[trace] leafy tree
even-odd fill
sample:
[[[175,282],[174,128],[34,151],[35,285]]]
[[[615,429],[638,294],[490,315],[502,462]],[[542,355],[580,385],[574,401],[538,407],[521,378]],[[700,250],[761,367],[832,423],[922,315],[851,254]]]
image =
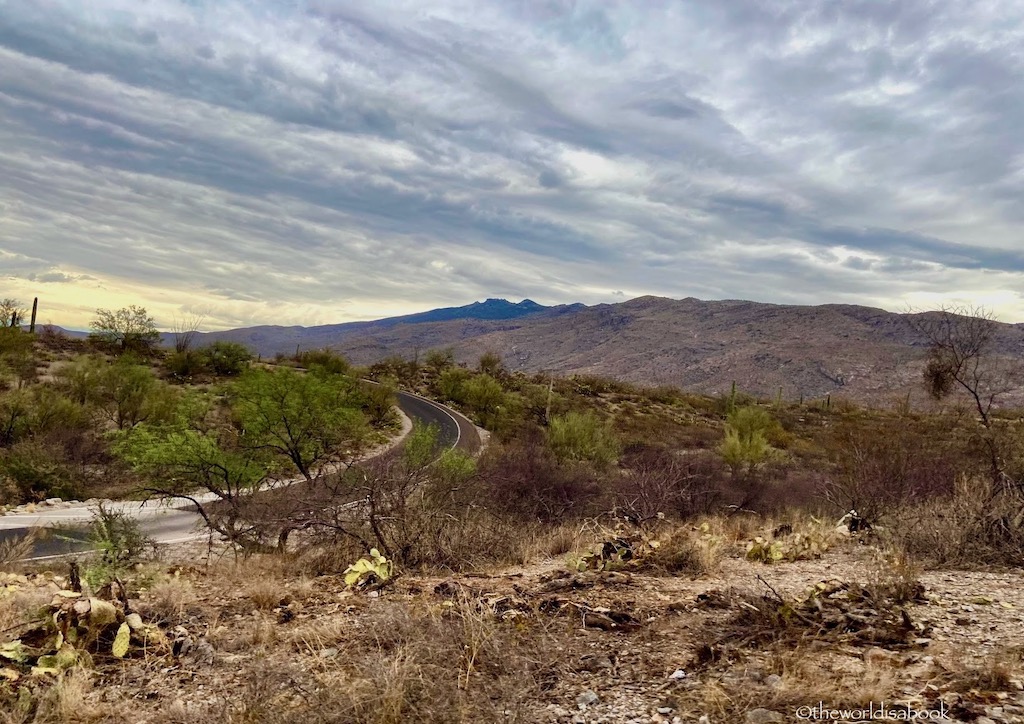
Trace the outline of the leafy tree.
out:
[[[435,380],[434,386],[439,397],[444,401],[462,402],[464,399],[464,386],[470,377],[470,373],[466,369],[452,367],[444,370]]]
[[[440,374],[444,370],[454,366],[455,362],[454,350],[449,347],[441,349],[434,349],[427,352],[424,359],[424,365],[436,374]]]
[[[17,327],[0,327],[0,373],[6,373],[13,377],[19,388],[37,380],[37,367],[33,344],[33,336]]]
[[[165,417],[170,415],[174,392],[157,379],[149,367],[138,363],[128,355],[117,359],[114,364],[106,365],[98,379],[93,400],[100,410],[120,429],[134,426],[153,417]]]
[[[150,493],[191,501],[210,529],[244,550],[258,549],[264,542],[261,528],[245,515],[248,496],[270,479],[276,468],[267,454],[239,445],[240,433],[226,426],[207,424],[207,402],[196,396],[188,396],[181,402],[174,420],[162,425],[142,424],[121,435],[113,450],[137,470],[153,477],[147,489]],[[201,501],[201,492],[211,493],[223,506],[212,506]]]
[[[480,422],[486,425],[494,420],[496,414],[505,400],[505,394],[501,385],[498,381],[486,374],[482,374],[472,377],[463,384],[461,390],[461,400],[475,412]]]
[[[391,381],[386,380],[375,384],[361,381],[357,389],[356,398],[359,402],[360,408],[372,426],[379,427],[386,425],[393,421],[395,400],[396,385]]]
[[[549,446],[560,461],[586,461],[602,467],[611,464],[618,454],[618,442],[609,426],[603,423],[592,413],[569,412],[564,415],[553,417],[547,430]]]
[[[271,451],[288,459],[306,480],[312,480],[316,467],[330,462],[348,462],[357,455],[365,441],[368,432],[365,418],[358,408],[358,399],[353,393],[353,383],[345,378],[304,374],[288,369],[271,370],[253,369],[245,373],[230,391],[231,405],[242,433],[241,445]]]
[[[93,403],[98,399],[98,391],[108,366],[106,361],[101,357],[93,355],[84,355],[78,357],[67,365],[58,369],[54,374],[58,388],[72,400],[82,405]]]
[[[419,373],[419,363],[415,360],[406,360],[399,356],[394,355],[377,362],[370,366],[369,375],[372,379],[379,380],[386,378],[397,380],[400,384],[412,387],[417,383]]]
[[[11,298],[0,299],[0,328],[7,327],[17,328],[22,324],[27,313],[26,309],[18,300]]]
[[[93,338],[101,342],[115,347],[123,351],[132,351],[142,353],[152,352],[160,341],[160,334],[156,327],[154,318],[148,314],[147,309],[134,305],[114,311],[101,308],[96,310],[96,316],[90,324]]]

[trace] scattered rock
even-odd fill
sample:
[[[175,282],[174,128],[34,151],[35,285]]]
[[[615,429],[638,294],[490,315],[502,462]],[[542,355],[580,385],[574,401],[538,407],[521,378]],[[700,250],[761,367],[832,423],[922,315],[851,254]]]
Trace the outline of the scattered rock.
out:
[[[763,683],[767,686],[772,688],[776,688],[780,686],[782,682],[782,676],[775,674],[771,674],[764,678]]]
[[[579,671],[594,672],[611,669],[613,668],[613,663],[609,656],[588,654],[580,657],[576,670]]]
[[[864,662],[870,666],[882,667],[885,666],[891,666],[897,663],[898,655],[894,652],[877,647],[873,647],[864,652],[863,656]]]
[[[684,679],[687,675],[685,671],[681,669],[678,669],[672,673],[668,678],[671,680],[679,680]]]
[[[596,704],[600,701],[599,697],[593,690],[586,690],[576,697],[577,706],[582,708]]]
[[[747,712],[745,719],[746,724],[774,724],[784,722],[784,716],[778,712],[762,708],[757,708]]]

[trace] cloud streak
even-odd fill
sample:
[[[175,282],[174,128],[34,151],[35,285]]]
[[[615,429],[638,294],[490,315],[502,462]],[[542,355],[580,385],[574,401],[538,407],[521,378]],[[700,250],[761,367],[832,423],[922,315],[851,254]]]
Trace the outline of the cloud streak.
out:
[[[1024,261],[1019,230],[1024,214],[1024,114],[1022,9],[1016,3],[853,2],[498,2],[400,0],[376,5],[314,0],[293,3],[96,0],[87,7],[61,0],[0,1],[0,284],[5,295],[40,296],[56,322],[81,327],[95,307],[145,303],[165,325],[186,309],[205,311],[212,328],[264,323],[317,324],[398,314],[494,296],[592,304],[645,293],[799,303],[849,302],[898,308],[912,301],[993,300],[1005,319],[1024,320]]]

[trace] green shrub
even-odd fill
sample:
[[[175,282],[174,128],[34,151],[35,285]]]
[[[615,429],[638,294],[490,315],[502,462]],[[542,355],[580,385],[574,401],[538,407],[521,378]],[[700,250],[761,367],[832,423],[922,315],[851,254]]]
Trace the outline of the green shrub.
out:
[[[207,370],[207,361],[204,355],[196,350],[186,350],[175,352],[167,356],[163,365],[175,379],[186,380],[201,374]]]
[[[606,466],[614,461],[618,453],[618,443],[609,425],[603,423],[592,413],[571,412],[553,418],[548,429],[548,444],[559,460],[587,461],[599,466]]]
[[[768,412],[761,408],[752,406],[737,408],[730,412],[727,419],[724,439],[718,449],[723,460],[733,471],[734,475],[748,475],[760,466],[775,457],[777,452],[769,443],[767,437],[769,432],[777,423]]]
[[[237,342],[225,341],[218,341],[200,351],[207,367],[215,374],[219,376],[237,376],[247,369],[252,358],[252,354],[247,347]]]
[[[498,381],[486,374],[480,374],[468,379],[461,387],[461,400],[477,417],[479,422],[487,428],[494,420],[505,399],[505,394],[501,385]]]
[[[386,378],[397,380],[399,384],[411,387],[417,383],[419,374],[419,363],[413,360],[406,360],[398,356],[392,356],[374,363],[369,369],[369,377],[375,380],[380,380]]]
[[[494,377],[503,376],[506,372],[501,357],[493,351],[486,351],[479,359],[477,368],[479,372]]]
[[[392,382],[383,382],[376,384],[362,382],[359,387],[358,397],[360,404],[360,408],[372,426],[379,427],[387,425],[393,422],[395,413],[394,412],[396,385]]]
[[[80,404],[92,403],[96,401],[102,378],[106,373],[108,364],[102,357],[95,355],[85,355],[77,358],[69,364],[56,371],[54,375],[58,387],[71,399]]]
[[[429,350],[426,354],[424,360],[424,365],[433,371],[438,374],[445,370],[455,365],[454,351],[450,348]]]
[[[99,504],[94,511],[89,530],[89,540],[101,551],[101,559],[104,564],[122,569],[139,561],[145,553],[154,546],[154,541],[143,533],[138,520],[124,513]]]
[[[450,368],[444,370],[438,377],[435,382],[435,387],[437,395],[444,401],[451,401],[459,403],[464,402],[464,386],[470,377],[470,373],[466,370],[461,368]]]
[[[79,497],[79,491],[73,473],[63,461],[62,452],[37,441],[28,440],[18,443],[0,453],[0,477],[6,478],[9,487],[17,497],[17,502],[28,500],[41,500],[52,497],[59,497],[69,499]]]
[[[297,360],[302,366],[312,371],[317,370],[324,374],[351,375],[351,365],[345,357],[329,349],[324,349],[304,351],[298,355]]]

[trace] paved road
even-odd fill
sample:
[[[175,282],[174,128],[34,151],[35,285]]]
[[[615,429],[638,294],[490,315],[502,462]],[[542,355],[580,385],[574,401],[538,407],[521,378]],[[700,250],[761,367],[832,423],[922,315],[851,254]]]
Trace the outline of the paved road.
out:
[[[92,510],[86,505],[77,505],[72,507],[48,510],[32,513],[0,516],[0,542],[25,535],[33,528],[39,529],[42,538],[35,544],[31,561],[91,550],[83,524],[92,518]],[[138,519],[143,532],[157,542],[164,544],[187,541],[198,536],[196,529],[202,525],[202,520],[184,500],[152,501],[145,504],[135,501],[123,501],[110,504],[110,508],[130,515]],[[473,455],[479,448],[481,443],[476,427],[464,416],[428,399],[407,392],[397,392],[398,407],[415,423],[427,425],[434,424],[439,428],[439,449],[455,448]],[[216,496],[199,496],[200,502],[211,502]]]

